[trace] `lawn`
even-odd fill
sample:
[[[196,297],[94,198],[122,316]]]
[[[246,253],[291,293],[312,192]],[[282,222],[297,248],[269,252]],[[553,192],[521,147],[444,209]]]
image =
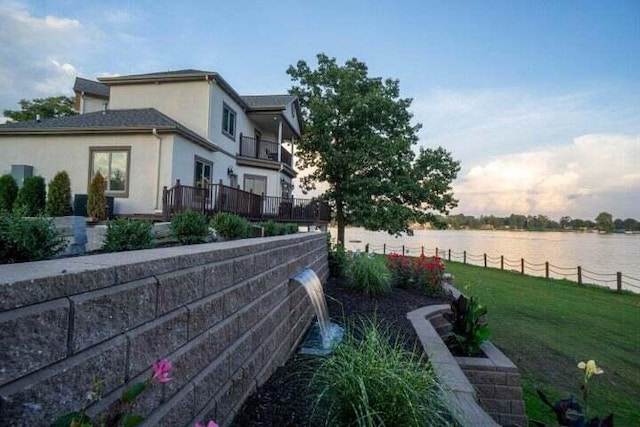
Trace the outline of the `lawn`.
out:
[[[446,262],[446,270],[455,276],[454,285],[463,292],[478,297],[481,304],[488,306],[488,321],[493,334],[491,340],[507,354],[520,369],[528,416],[555,426],[555,418],[536,396],[535,389],[540,387],[554,401],[572,394],[581,399],[580,380],[582,371],[577,369],[578,362],[593,359],[604,370],[604,374],[591,377],[589,415],[604,417],[614,411],[615,425],[640,425],[640,295],[620,293],[590,286],[581,286],[569,281],[538,278],[500,270],[466,265],[455,262]]]

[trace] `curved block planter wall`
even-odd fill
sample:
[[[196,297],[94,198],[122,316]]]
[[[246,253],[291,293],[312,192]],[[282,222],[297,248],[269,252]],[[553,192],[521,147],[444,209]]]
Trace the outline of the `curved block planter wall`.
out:
[[[517,367],[489,341],[481,345],[486,358],[453,357],[439,334],[451,327],[442,315],[450,311],[449,305],[435,305],[421,308],[406,315],[414,327],[437,377],[444,390],[445,396],[455,417],[465,426],[528,426]]]
[[[173,362],[172,381],[152,388],[136,402],[136,413],[147,416],[150,425],[193,425],[193,421],[213,419],[226,426],[248,395],[288,358],[313,318],[313,309],[303,288],[290,284],[289,278],[304,267],[312,267],[323,281],[328,275],[326,236],[323,232],[70,258],[30,263],[0,266],[0,425],[47,425],[57,416],[80,408],[96,376],[102,380],[102,400],[88,409],[89,416],[106,412],[128,385],[149,378],[152,361],[166,357]]]

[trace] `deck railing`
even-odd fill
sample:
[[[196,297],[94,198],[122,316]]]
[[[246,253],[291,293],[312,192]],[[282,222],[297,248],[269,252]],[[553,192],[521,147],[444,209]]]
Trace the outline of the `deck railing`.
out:
[[[168,222],[174,214],[184,212],[188,209],[203,213],[209,216],[219,212],[233,213],[254,221],[270,220],[283,222],[288,221],[302,223],[325,223],[329,221],[331,212],[330,208],[324,201],[317,199],[302,199],[260,195],[220,184],[212,184],[203,188],[181,185],[179,179],[175,186],[169,189],[165,187],[163,191],[163,219]]]
[[[278,162],[278,143],[272,141],[261,139],[240,135],[240,149],[239,156],[270,161]],[[290,166],[292,166],[292,156],[290,152],[283,147],[281,147],[281,162]]]

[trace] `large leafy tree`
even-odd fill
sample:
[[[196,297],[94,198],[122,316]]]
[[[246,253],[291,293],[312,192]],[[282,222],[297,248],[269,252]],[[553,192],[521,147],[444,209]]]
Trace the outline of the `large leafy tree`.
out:
[[[610,213],[606,212],[600,212],[595,219],[597,226],[600,231],[607,232],[611,232],[614,228],[614,224],[613,217]]]
[[[319,53],[317,69],[311,69],[304,60],[286,70],[295,83],[290,92],[299,98],[305,122],[305,134],[297,146],[297,154],[301,167],[311,171],[301,179],[303,191],[313,190],[320,181],[329,184],[324,196],[335,208],[339,242],[344,242],[344,229],[347,224],[362,226],[370,230],[384,230],[393,234],[404,232],[411,233],[409,226],[412,222],[423,223],[436,220],[434,213],[446,213],[457,204],[451,190],[451,183],[456,177],[460,166],[444,148],[420,149],[417,155],[411,148],[418,141],[417,133],[422,125],[411,123],[412,115],[408,110],[413,100],[400,98],[398,80],[368,77],[367,65],[354,58],[339,66],[335,59]]]
[[[35,120],[38,114],[42,119],[47,118],[67,116],[76,114],[74,107],[74,98],[65,96],[56,96],[58,97],[38,98],[31,100],[19,100],[20,110],[3,110],[4,116],[15,121],[20,121]]]

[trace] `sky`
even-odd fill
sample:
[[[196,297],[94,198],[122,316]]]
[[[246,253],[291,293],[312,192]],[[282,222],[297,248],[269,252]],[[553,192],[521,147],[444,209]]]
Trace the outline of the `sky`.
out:
[[[316,53],[323,52],[341,62],[354,57],[368,65],[370,76],[399,79],[402,97],[413,98],[411,109],[415,122],[423,123],[418,146],[446,148],[463,166],[452,188],[460,204],[452,213],[507,216],[512,213],[593,219],[603,210],[618,218],[640,218],[640,1],[567,1],[453,1],[264,1],[64,0],[15,1],[0,0],[0,110],[18,108],[18,100],[72,93],[74,76],[90,78],[192,68],[219,72],[241,95],[285,93],[293,84],[285,69],[301,59],[314,66]]]

